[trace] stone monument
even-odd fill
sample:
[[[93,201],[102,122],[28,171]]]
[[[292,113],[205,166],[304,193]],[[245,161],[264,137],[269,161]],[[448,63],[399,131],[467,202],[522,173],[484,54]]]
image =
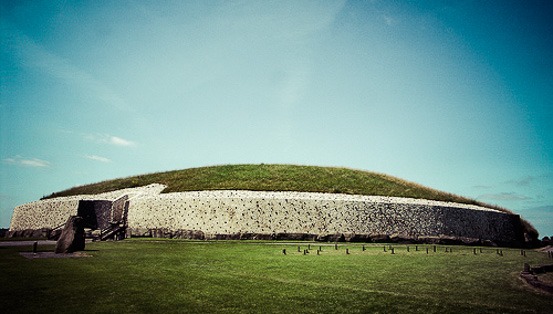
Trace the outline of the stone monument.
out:
[[[55,253],[72,253],[76,251],[80,251],[84,250],[85,246],[84,221],[83,217],[77,216],[70,216],[66,223],[64,228],[56,244]]]

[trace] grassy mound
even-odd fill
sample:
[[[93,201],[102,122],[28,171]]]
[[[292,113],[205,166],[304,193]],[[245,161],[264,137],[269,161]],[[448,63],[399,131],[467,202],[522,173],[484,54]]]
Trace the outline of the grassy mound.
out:
[[[52,194],[46,198],[87,194],[94,194],[147,185],[154,183],[160,183],[168,186],[163,193],[207,190],[243,190],[266,191],[291,191],[314,192],[403,197],[455,202],[482,206],[506,212],[513,213],[506,209],[486,204],[464,197],[440,191],[398,178],[384,174],[345,168],[287,165],[229,165],[195,168],[155,173],[105,181],[93,184],[76,187]],[[537,235],[537,231],[527,222],[522,221],[529,233]]]
[[[295,191],[388,196],[418,198],[476,204],[474,200],[428,188],[405,180],[383,174],[344,168],[284,165],[263,165],[230,165],[195,168],[142,175],[106,181],[88,185],[76,187],[50,195],[47,198],[85,194],[94,194],[157,183],[165,184],[169,187],[163,193],[205,190],[230,190],[281,191]]]

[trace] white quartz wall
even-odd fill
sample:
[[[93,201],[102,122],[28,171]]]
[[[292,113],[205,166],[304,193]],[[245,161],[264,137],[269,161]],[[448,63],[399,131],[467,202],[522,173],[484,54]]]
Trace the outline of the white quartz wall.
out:
[[[150,186],[101,194],[59,198],[28,203],[15,208],[9,230],[52,228],[63,224],[69,216],[76,214],[79,200],[84,199],[124,200],[128,206],[127,225],[132,230],[150,230],[154,229],[200,231],[207,235],[249,233],[264,234],[299,233],[323,236],[337,234],[356,234],[396,236],[412,239],[441,236],[511,242],[518,240],[518,216],[472,205],[402,198],[316,193],[292,192],[221,191],[207,191],[159,194],[165,186],[157,184]]]
[[[79,199],[73,199],[57,198],[59,199],[43,200],[25,204],[16,207],[12,216],[10,227],[10,230],[17,230],[49,228],[54,228],[63,224],[67,221],[68,217],[77,214]]]
[[[382,235],[397,235],[407,238],[441,236],[460,237],[498,241],[514,241],[516,237],[512,215],[471,205],[412,199],[313,193],[282,192],[224,191],[205,191],[154,195],[132,199],[129,204],[128,226],[133,229],[141,229],[192,230],[201,231],[208,235],[246,233],[274,234],[281,233],[304,233],[321,235],[346,233]]]

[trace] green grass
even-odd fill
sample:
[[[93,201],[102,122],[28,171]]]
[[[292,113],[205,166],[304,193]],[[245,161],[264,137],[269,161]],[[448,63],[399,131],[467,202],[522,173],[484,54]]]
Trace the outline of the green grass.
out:
[[[220,166],[197,168],[157,173],[105,181],[99,183],[72,188],[67,190],[52,194],[47,198],[84,194],[94,194],[126,188],[142,186],[154,183],[161,183],[168,186],[163,193],[205,190],[226,190],[231,189],[240,190],[275,191],[295,191],[373,195],[420,198],[468,203],[476,203],[474,200],[439,191],[397,178],[383,174],[343,168],[283,165],[227,165]]]
[[[379,173],[344,168],[288,165],[230,165],[195,168],[142,175],[106,181],[77,187],[51,194],[48,198],[86,194],[94,194],[147,185],[154,183],[160,183],[168,186],[163,193],[208,190],[230,190],[281,191],[295,191],[352,194],[403,197],[444,201],[472,204],[496,209],[501,211],[513,213],[507,209],[479,202],[472,199],[437,190],[395,177]],[[537,237],[538,233],[531,224],[524,220],[522,222],[527,232]]]
[[[287,244],[271,242],[216,242],[132,239],[118,242],[87,243],[86,252],[93,258],[27,260],[17,253],[23,250],[31,251],[30,247],[0,247],[0,303],[5,313],[70,312],[102,313],[115,312],[140,313],[190,312],[229,313],[361,313],[373,312],[470,313],[476,312],[531,313],[550,313],[553,306],[553,298],[530,289],[517,277],[526,261],[532,265],[552,263],[544,253],[528,252],[526,257],[520,256],[520,250],[503,249],[504,256],[497,255],[494,249],[485,248],[483,254],[474,255],[471,247],[454,246],[454,253],[445,253],[445,246],[438,246],[438,252],[427,254],[425,250],[407,252],[405,245],[395,245],[396,254],[385,253],[380,245],[367,245],[367,250],[363,252],[361,244],[339,244],[339,249],[314,242],[309,255],[297,252],[297,245],[306,250],[308,243]],[[321,244],[324,248],[320,256],[315,251]],[[38,247],[44,251],[54,247]],[[352,254],[344,254],[347,247]],[[288,255],[281,254],[286,247]]]

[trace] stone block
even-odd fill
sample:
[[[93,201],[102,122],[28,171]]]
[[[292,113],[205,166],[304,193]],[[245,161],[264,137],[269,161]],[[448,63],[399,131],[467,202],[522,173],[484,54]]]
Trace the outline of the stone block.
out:
[[[84,227],[84,221],[82,217],[76,216],[71,216],[67,221],[59,238],[57,241],[55,249],[55,253],[71,253],[84,250],[85,246]]]

